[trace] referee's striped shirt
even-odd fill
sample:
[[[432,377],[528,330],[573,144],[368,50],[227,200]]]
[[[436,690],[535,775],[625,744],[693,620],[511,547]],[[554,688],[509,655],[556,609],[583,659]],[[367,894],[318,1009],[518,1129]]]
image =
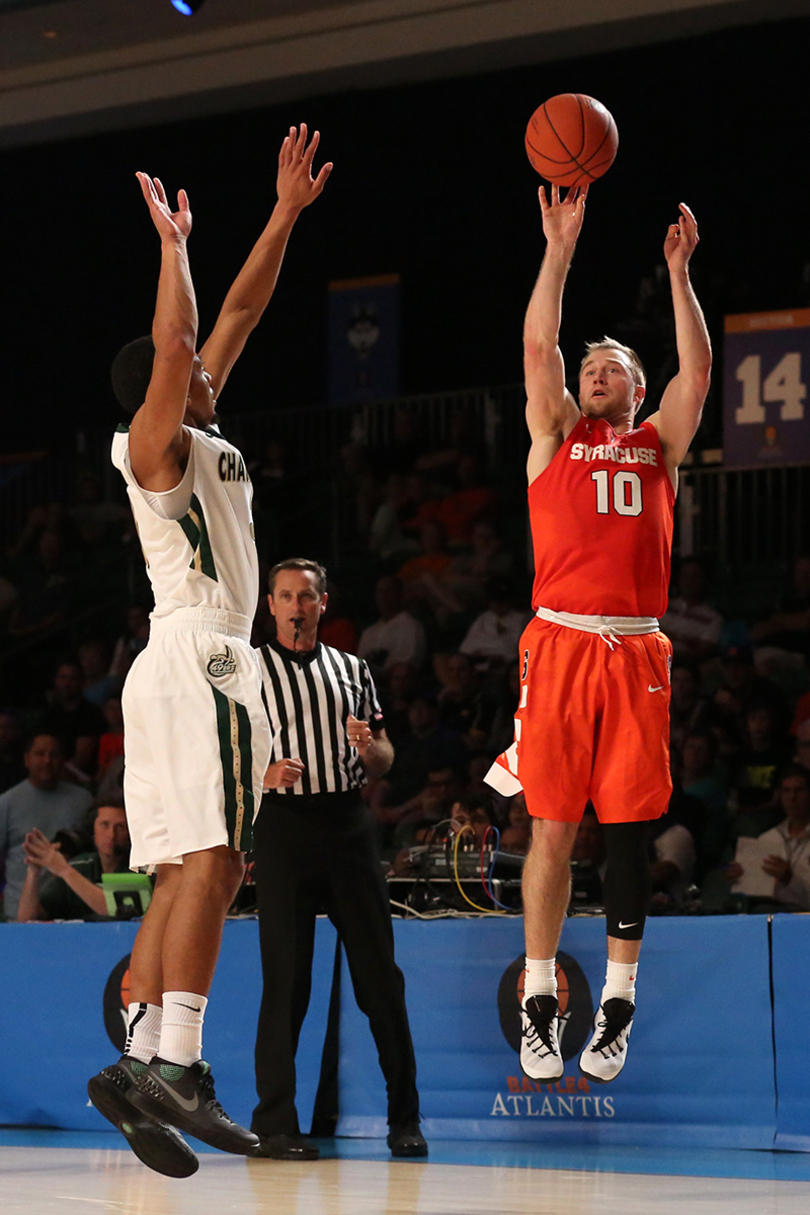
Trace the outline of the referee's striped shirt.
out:
[[[306,767],[301,778],[293,787],[276,789],[277,794],[300,795],[346,791],[362,787],[366,782],[365,769],[356,749],[349,746],[346,734],[346,722],[350,714],[367,723],[376,731],[384,727],[383,717],[369,669],[363,660],[318,642],[314,650],[296,653],[273,641],[259,648],[264,697],[273,735],[272,763],[287,758],[300,758]]]

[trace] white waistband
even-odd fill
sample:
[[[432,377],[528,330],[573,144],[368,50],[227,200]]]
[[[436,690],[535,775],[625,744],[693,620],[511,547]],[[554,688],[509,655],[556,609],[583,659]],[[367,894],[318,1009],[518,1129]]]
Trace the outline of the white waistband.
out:
[[[247,616],[237,613],[205,606],[176,608],[167,615],[159,616],[153,612],[150,618],[152,632],[158,632],[172,630],[219,633],[249,642],[251,634],[251,621]]]
[[[559,612],[539,606],[536,610],[536,617],[569,628],[603,636],[640,635],[659,631],[660,626],[657,617],[625,617],[580,615],[564,612]]]

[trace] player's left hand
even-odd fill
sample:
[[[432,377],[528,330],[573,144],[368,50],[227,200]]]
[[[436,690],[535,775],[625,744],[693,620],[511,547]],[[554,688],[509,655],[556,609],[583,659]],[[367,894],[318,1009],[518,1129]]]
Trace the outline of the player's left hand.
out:
[[[679,203],[679,209],[681,213],[679,222],[669,226],[664,245],[664,252],[668,267],[670,271],[685,270],[699,240],[697,224],[694,214],[685,203]]]
[[[351,746],[357,749],[361,757],[365,756],[372,741],[372,732],[368,723],[360,720],[350,714],[347,718],[346,728],[347,738]]]
[[[159,178],[153,178],[142,172],[137,172],[136,176],[140,184],[144,198],[149,208],[153,222],[162,239],[170,240],[177,239],[186,240],[191,230],[192,220],[187,193],[182,189],[178,191],[176,212],[172,212],[164,187]]]
[[[786,858],[773,855],[769,855],[762,861],[762,870],[768,875],[773,877],[782,884],[786,884],[790,881],[792,874],[790,864]]]
[[[307,148],[307,124],[301,124],[300,128],[291,127],[281,146],[277,182],[278,201],[298,212],[310,204],[321,194],[333,167],[331,162],[324,164],[315,178],[312,177],[312,165],[320,137],[319,132],[315,131]]]

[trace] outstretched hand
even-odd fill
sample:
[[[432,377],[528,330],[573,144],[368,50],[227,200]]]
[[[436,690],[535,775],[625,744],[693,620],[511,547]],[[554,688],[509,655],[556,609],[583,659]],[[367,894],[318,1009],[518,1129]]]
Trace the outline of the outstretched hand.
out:
[[[136,174],[156,228],[163,239],[180,238],[186,239],[191,232],[192,220],[187,193],[182,189],[178,192],[177,211],[172,212],[164,188],[159,178],[153,178],[142,172]]]
[[[325,163],[313,180],[312,164],[320,139],[319,131],[315,131],[307,147],[307,125],[302,123],[300,128],[291,127],[281,146],[277,182],[278,201],[298,211],[309,205],[320,195],[333,168],[332,162]]]
[[[562,200],[559,187],[555,185],[550,187],[550,203],[547,199],[544,186],[540,186],[538,194],[542,212],[544,234],[549,244],[557,244],[573,247],[577,240],[583,223],[588,187],[570,187]]]
[[[679,207],[681,214],[679,222],[669,225],[664,245],[664,252],[668,267],[670,271],[685,270],[699,240],[697,223],[693,213],[686,204],[680,202]]]
[[[61,852],[59,844],[52,844],[39,829],[35,828],[30,832],[26,834],[23,847],[26,862],[30,867],[47,869],[58,876],[69,868],[69,864]]]

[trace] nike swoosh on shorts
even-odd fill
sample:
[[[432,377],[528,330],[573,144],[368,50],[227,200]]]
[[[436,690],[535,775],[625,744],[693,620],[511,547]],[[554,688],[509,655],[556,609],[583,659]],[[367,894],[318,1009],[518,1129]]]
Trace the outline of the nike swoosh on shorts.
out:
[[[652,693],[662,689],[663,691],[664,685],[661,685],[654,687],[652,685],[648,685],[648,692]]]

